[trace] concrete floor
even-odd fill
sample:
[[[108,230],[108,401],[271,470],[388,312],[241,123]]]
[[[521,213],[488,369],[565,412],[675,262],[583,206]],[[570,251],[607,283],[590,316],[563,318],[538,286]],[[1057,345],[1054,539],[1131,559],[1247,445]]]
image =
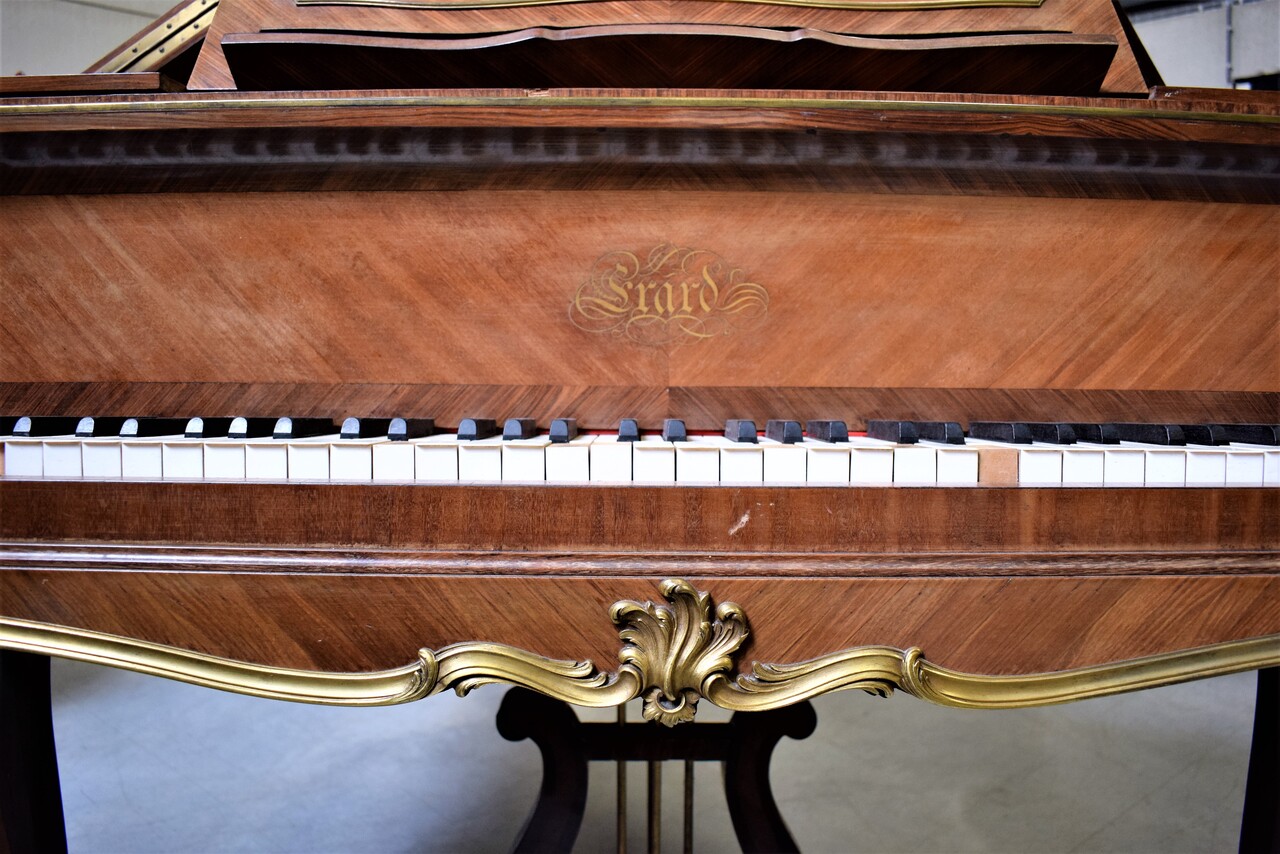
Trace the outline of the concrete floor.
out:
[[[448,695],[405,706],[379,709],[334,709],[258,700],[76,663],[54,663],[55,718],[71,852],[286,852],[503,851],[511,843],[536,795],[541,768],[536,747],[503,741],[492,724],[503,689],[486,686],[464,700]],[[884,701],[855,691],[818,700],[818,731],[806,741],[783,741],[775,757],[773,780],[780,806],[802,850],[813,852],[1049,852],[1230,851],[1236,848],[1249,746],[1255,678],[1248,674],[1037,711],[967,712],[938,708],[902,695]],[[725,811],[718,764],[697,767],[695,851],[738,851]],[[593,766],[591,799],[577,851],[613,849],[613,766]],[[664,799],[666,849],[678,850],[681,767],[669,763]],[[644,770],[638,765],[630,773],[632,851],[643,850]],[[612,720],[612,712],[581,713],[584,718]],[[705,706],[699,716],[723,719]]]

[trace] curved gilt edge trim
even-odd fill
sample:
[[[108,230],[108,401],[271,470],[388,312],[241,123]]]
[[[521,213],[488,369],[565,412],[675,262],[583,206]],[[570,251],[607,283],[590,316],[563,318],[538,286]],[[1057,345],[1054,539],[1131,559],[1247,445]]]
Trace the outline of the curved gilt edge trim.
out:
[[[918,648],[903,650],[885,646],[858,647],[795,664],[754,664],[751,673],[732,678],[736,654],[749,634],[744,610],[728,601],[713,608],[710,596],[684,581],[668,579],[659,585],[666,603],[620,601],[609,610],[622,642],[620,667],[613,673],[600,672],[591,662],[555,660],[504,644],[472,642],[419,650],[416,662],[391,670],[363,673],[336,673],[264,666],[98,632],[11,618],[0,618],[0,648],[84,661],[258,697],[329,705],[372,706],[410,702],[453,688],[460,696],[481,685],[495,683],[524,687],[573,704],[605,708],[643,697],[644,717],[670,726],[692,720],[701,697],[731,711],[760,711],[784,706],[831,692],[855,688],[886,697],[896,689],[939,705],[975,709],[1001,709],[1051,705],[1280,665],[1280,634],[1064,671],[1014,676],[994,676],[959,672],[928,662]]]

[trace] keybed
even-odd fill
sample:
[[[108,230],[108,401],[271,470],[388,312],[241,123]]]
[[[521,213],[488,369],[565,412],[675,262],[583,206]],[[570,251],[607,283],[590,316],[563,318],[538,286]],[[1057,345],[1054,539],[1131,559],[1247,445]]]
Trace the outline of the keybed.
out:
[[[849,434],[841,422],[769,422],[762,436],[751,421],[734,419],[722,435],[689,434],[681,421],[668,422],[661,433],[642,433],[634,421],[624,421],[614,433],[581,433],[572,419],[557,419],[544,429],[529,419],[466,419],[455,432],[437,432],[429,420],[347,418],[340,427],[324,419],[196,419],[180,422],[169,419],[82,419],[66,434],[70,419],[10,419],[9,436],[3,436],[3,476],[59,479],[307,481],[399,483],[730,484],[919,485],[1280,486],[1280,427],[1271,425],[1139,425],[1043,425],[974,423],[967,436],[954,422],[869,422],[867,434]]]

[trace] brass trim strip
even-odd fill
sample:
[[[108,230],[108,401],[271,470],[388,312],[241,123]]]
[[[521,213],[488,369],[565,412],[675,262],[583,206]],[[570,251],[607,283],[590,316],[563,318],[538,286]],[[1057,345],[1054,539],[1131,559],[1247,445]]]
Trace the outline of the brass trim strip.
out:
[[[1169,121],[1193,121],[1260,124],[1280,124],[1280,114],[1232,113],[1062,105],[935,101],[907,101],[866,99],[681,96],[562,96],[546,95],[515,97],[451,96],[368,96],[334,95],[248,98],[242,94],[193,98],[187,93],[176,97],[123,100],[90,100],[8,104],[0,103],[0,116],[14,115],[150,113],[285,108],[296,110],[300,108],[490,108],[497,112],[515,107],[554,108],[624,107],[629,108],[696,108],[811,111],[958,112],[1092,118],[1138,118]],[[281,121],[277,126],[305,125],[307,121]]]
[[[670,726],[693,719],[701,697],[732,711],[756,711],[777,708],[835,691],[855,688],[886,697],[896,689],[943,706],[973,709],[1002,709],[1052,705],[1280,665],[1280,634],[1065,671],[1015,676],[994,676],[959,672],[928,662],[918,648],[903,650],[885,646],[858,647],[789,666],[755,663],[750,674],[733,677],[736,654],[749,633],[742,608],[726,601],[713,608],[710,596],[681,580],[666,580],[659,585],[666,603],[620,601],[609,610],[622,642],[620,667],[613,673],[600,672],[591,662],[557,661],[508,645],[474,642],[418,651],[416,662],[390,670],[362,673],[336,673],[263,666],[104,633],[13,618],[0,618],[0,647],[109,666],[248,695],[289,701],[348,706],[388,705],[414,701],[452,688],[461,696],[479,685],[494,683],[521,686],[572,704],[600,708],[618,706],[640,696],[644,699],[644,717]]]
[[[158,19],[154,26],[96,63],[90,70],[95,73],[112,73],[128,71],[149,71],[154,70],[172,58],[176,50],[164,55],[167,49],[175,45],[182,49],[189,42],[203,35],[202,28],[207,29],[220,0],[194,1],[179,9],[167,18]]]

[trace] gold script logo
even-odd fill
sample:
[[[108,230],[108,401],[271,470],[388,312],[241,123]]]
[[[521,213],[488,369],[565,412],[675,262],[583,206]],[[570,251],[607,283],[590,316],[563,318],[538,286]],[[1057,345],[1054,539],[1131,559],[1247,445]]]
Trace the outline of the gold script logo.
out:
[[[731,266],[713,252],[662,244],[643,257],[628,251],[609,252],[596,261],[587,280],[578,287],[569,309],[570,320],[584,331],[608,334],[650,346],[699,341],[759,325],[768,313],[769,294],[763,286],[748,280],[743,270]]]

